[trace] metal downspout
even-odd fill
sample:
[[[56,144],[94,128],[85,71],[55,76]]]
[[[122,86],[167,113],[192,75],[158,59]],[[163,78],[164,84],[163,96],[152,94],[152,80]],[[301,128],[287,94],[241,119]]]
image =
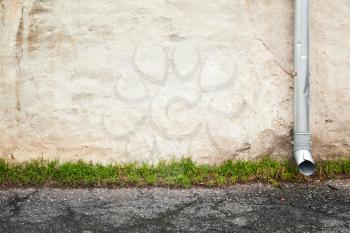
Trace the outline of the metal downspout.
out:
[[[309,97],[310,93],[309,76],[309,16],[309,0],[295,0],[295,4],[294,53],[294,67],[295,71],[294,88],[294,157],[300,172],[305,175],[308,176],[313,174],[315,169],[314,161],[313,161],[311,153],[311,142],[309,120]]]

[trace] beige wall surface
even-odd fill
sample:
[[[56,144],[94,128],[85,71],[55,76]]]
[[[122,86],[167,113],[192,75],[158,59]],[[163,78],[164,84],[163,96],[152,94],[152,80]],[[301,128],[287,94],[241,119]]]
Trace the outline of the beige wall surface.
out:
[[[83,160],[101,163],[124,162],[132,161],[153,163],[183,156],[190,156],[199,163],[218,163],[226,159],[257,159],[267,153],[276,158],[287,159],[291,157],[291,138],[293,122],[293,0],[44,0],[0,0],[0,156],[18,162],[33,159]],[[327,159],[350,154],[350,0],[311,0],[311,119],[313,150],[316,159]]]

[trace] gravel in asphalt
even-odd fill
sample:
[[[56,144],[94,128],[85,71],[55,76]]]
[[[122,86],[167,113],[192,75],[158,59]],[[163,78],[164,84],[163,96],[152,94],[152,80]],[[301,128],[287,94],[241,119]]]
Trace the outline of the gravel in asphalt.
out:
[[[83,233],[102,232],[223,232],[350,232],[350,180],[343,180],[324,183],[302,184],[284,184],[279,188],[261,184],[239,185],[223,189],[215,188],[210,189],[204,188],[179,189],[155,188],[86,189],[67,189],[45,188],[12,189],[0,190],[0,233],[11,232],[79,232]]]

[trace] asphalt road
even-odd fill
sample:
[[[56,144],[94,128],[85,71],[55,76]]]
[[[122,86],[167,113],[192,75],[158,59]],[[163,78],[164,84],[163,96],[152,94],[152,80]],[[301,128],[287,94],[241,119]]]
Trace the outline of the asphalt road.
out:
[[[281,189],[259,184],[247,185],[237,185],[233,187],[222,189],[206,189],[202,188],[182,189],[152,188],[94,189],[53,189],[49,188],[37,189],[18,189],[0,190],[0,233],[11,232],[80,232],[84,233],[99,232],[350,232],[350,181],[345,180],[328,183],[308,184],[284,184]]]

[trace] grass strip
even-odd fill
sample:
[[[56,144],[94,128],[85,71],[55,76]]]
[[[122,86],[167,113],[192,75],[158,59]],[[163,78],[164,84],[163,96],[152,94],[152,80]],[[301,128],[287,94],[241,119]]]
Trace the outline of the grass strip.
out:
[[[281,162],[266,158],[256,162],[248,161],[227,161],[220,165],[215,166],[203,165],[198,165],[188,158],[184,158],[178,161],[162,162],[156,165],[140,164],[133,163],[110,165],[105,166],[96,164],[81,162],[68,162],[61,164],[56,161],[51,162],[33,161],[21,164],[10,164],[0,158],[0,186],[5,187],[39,186],[62,187],[117,187],[134,186],[143,187],[147,186],[178,187],[205,186],[203,187],[223,187],[239,183],[263,182],[278,186],[279,182],[305,182],[315,180],[322,180],[338,178],[346,178],[350,177],[350,160],[346,159],[327,161],[321,161],[317,162],[317,169],[315,175],[306,178],[299,173],[296,166],[293,162],[287,161]]]

